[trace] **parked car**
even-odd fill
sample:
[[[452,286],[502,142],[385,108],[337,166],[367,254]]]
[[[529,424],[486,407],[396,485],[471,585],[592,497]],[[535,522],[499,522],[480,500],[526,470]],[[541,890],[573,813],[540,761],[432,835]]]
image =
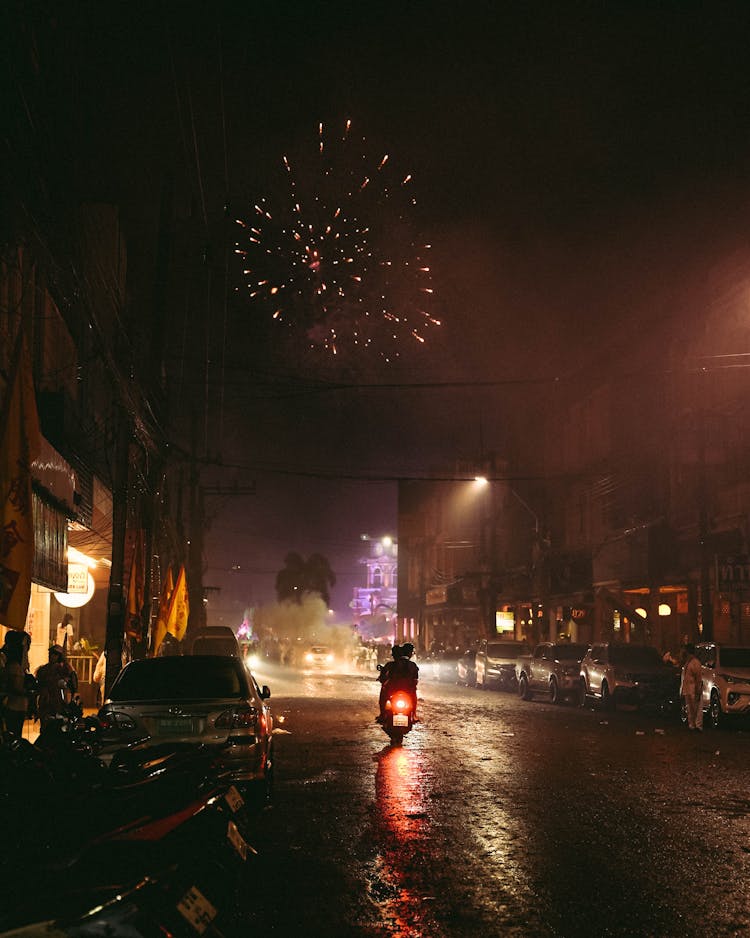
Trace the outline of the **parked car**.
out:
[[[476,649],[467,649],[457,662],[457,674],[456,678],[457,682],[468,687],[474,686],[476,682],[476,669],[475,665],[476,653]]]
[[[451,648],[442,650],[436,654],[433,660],[433,666],[432,675],[434,679],[443,682],[455,683],[457,679],[457,664],[462,652],[459,648]]]
[[[233,630],[228,626],[207,626],[195,634],[189,646],[189,653],[197,655],[230,655],[240,658],[242,655],[239,643]]]
[[[605,709],[624,703],[668,709],[679,707],[679,669],[664,661],[658,649],[652,646],[611,642],[594,644],[583,658],[580,667],[579,702],[582,707],[591,700],[599,700]]]
[[[496,687],[503,690],[512,691],[516,690],[517,685],[516,676],[516,661],[521,655],[530,654],[530,648],[526,642],[512,640],[483,640],[478,647],[475,658],[476,684],[478,688]]]
[[[267,685],[260,688],[239,657],[212,655],[188,655],[134,660],[127,664],[118,674],[99,713],[103,728],[103,757],[126,745],[141,741],[181,744],[192,743],[215,747],[218,766],[240,787],[270,789],[273,768],[272,715],[267,701],[271,694]]]
[[[564,699],[578,696],[580,676],[580,664],[588,649],[588,645],[568,642],[545,642],[537,645],[532,654],[519,657],[516,664],[516,674],[519,696],[525,700],[530,700],[535,693],[543,693],[553,703],[560,703]]]
[[[695,653],[701,662],[703,675],[702,703],[712,725],[716,728],[731,717],[738,717],[750,714],[750,647],[709,642],[696,645]]]

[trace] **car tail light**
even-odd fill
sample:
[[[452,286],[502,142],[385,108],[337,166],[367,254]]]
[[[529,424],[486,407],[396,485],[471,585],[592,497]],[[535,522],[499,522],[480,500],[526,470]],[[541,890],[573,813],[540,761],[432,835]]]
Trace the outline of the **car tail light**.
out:
[[[217,728],[233,730],[238,729],[250,729],[255,730],[258,716],[258,711],[253,705],[224,711],[220,714],[215,721],[215,727]]]
[[[99,718],[102,731],[106,732],[112,730],[126,732],[135,729],[136,725],[134,720],[129,716],[125,714],[115,712],[106,714]]]

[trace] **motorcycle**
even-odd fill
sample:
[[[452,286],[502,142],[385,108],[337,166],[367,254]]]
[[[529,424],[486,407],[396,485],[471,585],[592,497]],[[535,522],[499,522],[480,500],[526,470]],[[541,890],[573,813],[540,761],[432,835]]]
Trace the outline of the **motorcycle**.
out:
[[[44,774],[36,790],[50,792],[37,824],[37,812],[29,813],[16,785],[0,800],[10,819],[18,817],[12,862],[0,865],[0,871],[9,898],[0,909],[0,932],[19,928],[24,935],[33,934],[31,922],[42,922],[50,933],[75,936],[123,933],[138,938],[221,936],[247,915],[243,907],[246,862],[255,852],[250,843],[252,816],[239,792],[219,773],[211,747],[174,744],[130,746],[115,753],[105,775],[93,784],[75,767],[81,784],[64,787],[64,799],[60,795],[63,768],[58,757],[53,761],[55,775]],[[6,746],[5,761],[27,782],[50,764],[37,746]],[[60,747],[72,737],[56,727],[48,741],[59,758]],[[32,876],[36,887],[31,893],[24,886]],[[91,732],[85,724],[80,732]]]
[[[406,690],[399,688],[389,693],[385,703],[385,714],[380,724],[384,732],[389,736],[392,746],[402,746],[404,736],[410,732],[416,720],[416,695]]]

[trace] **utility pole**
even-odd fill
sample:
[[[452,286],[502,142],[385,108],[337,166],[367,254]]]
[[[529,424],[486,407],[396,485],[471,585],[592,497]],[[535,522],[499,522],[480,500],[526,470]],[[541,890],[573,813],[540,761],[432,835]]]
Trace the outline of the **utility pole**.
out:
[[[203,627],[206,622],[202,576],[203,550],[203,540],[205,520],[204,495],[200,482],[197,458],[197,417],[193,410],[191,455],[189,481],[189,539],[186,564],[189,599],[189,617],[188,632],[193,633]]]
[[[106,668],[104,694],[105,699],[122,666],[125,615],[123,582],[124,576],[124,557],[127,515],[130,430],[130,423],[124,408],[121,404],[116,411],[115,450],[113,474],[112,566],[110,572],[105,643],[106,657]]]
[[[713,601],[710,572],[712,559],[710,541],[706,461],[705,390],[702,392],[699,407],[698,502],[700,579],[700,599],[702,631],[701,640],[706,641],[713,641]]]

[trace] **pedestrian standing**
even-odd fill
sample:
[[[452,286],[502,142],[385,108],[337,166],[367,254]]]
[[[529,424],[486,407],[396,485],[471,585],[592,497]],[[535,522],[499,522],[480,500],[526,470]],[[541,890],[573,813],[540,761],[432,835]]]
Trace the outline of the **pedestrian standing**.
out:
[[[74,633],[73,616],[69,613],[65,613],[62,619],[58,624],[56,630],[56,644],[62,647],[66,653],[72,649],[74,641]]]
[[[695,656],[695,647],[693,643],[687,643],[685,647],[686,657],[682,668],[680,692],[685,699],[688,726],[689,730],[702,731],[703,727],[702,687],[702,668],[700,660]]]
[[[2,652],[5,658],[6,686],[6,695],[2,709],[3,720],[6,731],[21,739],[23,734],[23,726],[26,719],[29,701],[26,689],[25,679],[29,668],[28,652],[32,638],[26,631],[10,630],[6,634],[4,646]]]
[[[63,714],[76,693],[78,685],[76,672],[68,663],[63,647],[59,645],[52,645],[49,650],[49,662],[37,669],[36,676],[39,688],[38,707],[38,714],[42,730],[49,720]]]
[[[97,661],[93,674],[93,681],[97,686],[97,695],[96,702],[97,706],[101,706],[104,698],[104,691],[106,675],[106,651],[102,651]]]

